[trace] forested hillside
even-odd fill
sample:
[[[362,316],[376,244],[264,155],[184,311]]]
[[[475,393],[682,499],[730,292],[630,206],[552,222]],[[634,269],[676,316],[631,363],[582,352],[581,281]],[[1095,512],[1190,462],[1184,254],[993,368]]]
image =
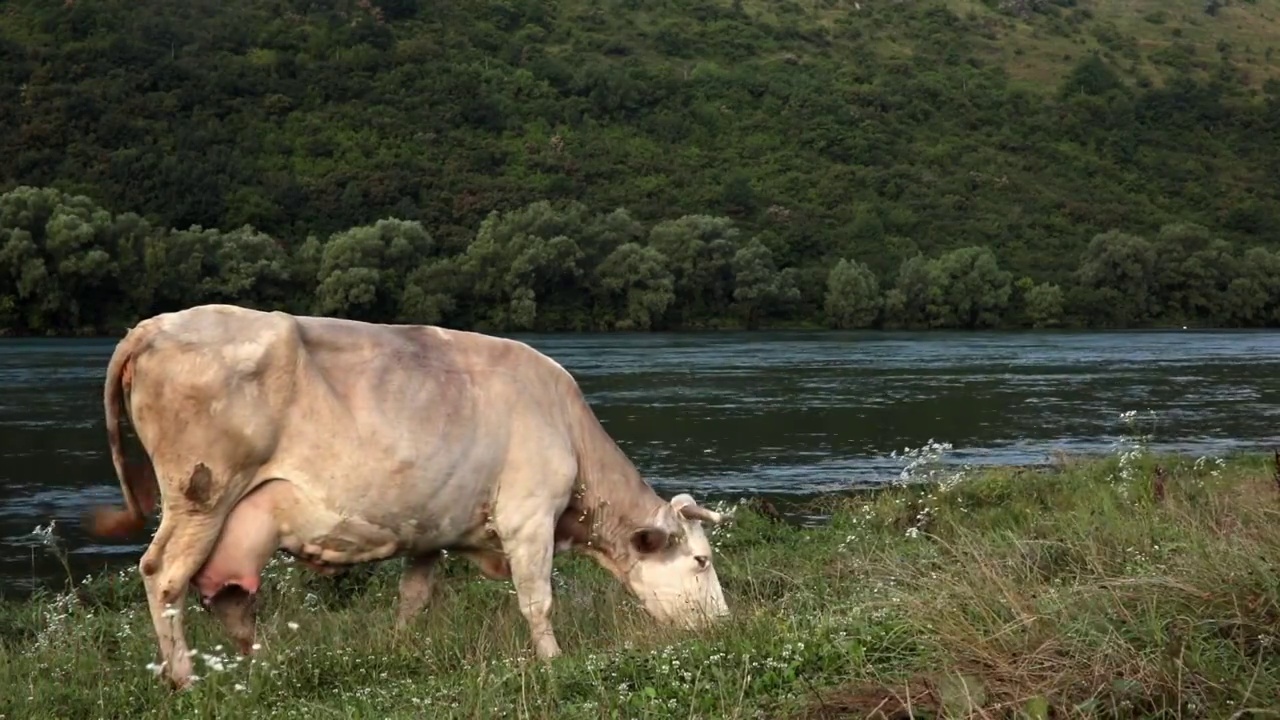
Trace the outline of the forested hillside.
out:
[[[786,324],[936,327],[1189,324],[1278,325],[1280,315],[1280,0],[1138,0],[1124,4],[1094,0],[500,0],[459,3],[407,0],[6,1],[0,8],[0,200],[0,328],[11,333],[114,331],[144,315],[211,299],[383,320],[427,321],[483,329],[649,329]]]

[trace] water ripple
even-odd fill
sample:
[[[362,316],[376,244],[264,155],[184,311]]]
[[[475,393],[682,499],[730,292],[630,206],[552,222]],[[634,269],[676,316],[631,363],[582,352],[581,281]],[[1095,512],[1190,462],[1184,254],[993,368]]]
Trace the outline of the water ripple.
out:
[[[880,483],[896,476],[903,463],[889,454],[937,438],[954,444],[953,461],[988,464],[1045,462],[1053,452],[1109,452],[1118,438],[1120,412],[1154,410],[1158,419],[1151,428],[1158,448],[1204,454],[1280,445],[1273,428],[1280,413],[1280,334],[1269,332],[1036,333],[745,333],[519,337],[554,357],[576,376],[604,425],[662,494],[686,491],[713,498],[745,493],[802,494]],[[25,538],[35,526],[56,518],[81,563],[136,558],[137,544],[103,544],[83,537],[77,522],[88,506],[121,502],[102,427],[101,384],[113,342],[87,340],[0,340],[0,583],[31,576],[33,556]]]

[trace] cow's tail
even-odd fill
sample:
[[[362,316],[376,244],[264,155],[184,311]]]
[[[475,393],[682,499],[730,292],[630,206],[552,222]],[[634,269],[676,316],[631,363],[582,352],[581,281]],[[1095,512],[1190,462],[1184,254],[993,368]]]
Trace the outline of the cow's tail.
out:
[[[128,417],[128,400],[133,378],[133,362],[137,353],[144,347],[152,333],[148,323],[144,322],[129,331],[117,345],[108,364],[103,397],[106,429],[112,462],[125,502],[125,508],[101,506],[91,509],[86,519],[91,533],[96,536],[123,538],[139,533],[145,526],[147,516],[154,510],[158,488],[153,467],[144,450],[144,461],[132,464],[125,459],[122,446],[120,427],[121,411]]]

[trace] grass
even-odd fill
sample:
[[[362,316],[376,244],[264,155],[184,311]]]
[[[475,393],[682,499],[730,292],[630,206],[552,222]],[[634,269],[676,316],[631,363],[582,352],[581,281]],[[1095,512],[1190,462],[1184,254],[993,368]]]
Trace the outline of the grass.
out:
[[[1162,86],[1183,70],[1204,81],[1215,75],[1219,62],[1226,57],[1241,74],[1242,85],[1260,91],[1268,80],[1280,78],[1280,3],[1276,0],[1227,0],[1212,17],[1205,12],[1205,0],[1070,0],[941,0],[941,5],[974,24],[975,39],[985,60],[1005,68],[1016,87],[1037,92],[1057,90],[1079,60],[1097,51],[1124,77]],[[828,28],[866,15],[877,4],[868,0],[819,0],[794,4],[754,0],[744,0],[744,6],[756,18],[778,23],[798,11],[811,23]],[[877,49],[883,57],[911,57],[920,42],[932,42],[932,38],[902,38],[902,28],[878,29]],[[1040,9],[1021,14],[1011,8],[1021,5]]]
[[[508,584],[482,580],[466,562],[451,562],[433,604],[405,637],[392,633],[397,563],[388,563],[332,582],[280,562],[270,568],[260,628],[262,659],[238,662],[205,612],[191,612],[188,630],[201,679],[190,693],[171,693],[147,669],[156,647],[136,572],[84,581],[71,592],[0,605],[0,717],[27,717],[664,718],[1006,717],[1276,717],[1280,711],[1280,494],[1271,457],[1241,456],[1224,459],[1153,457],[1139,443],[1101,460],[1060,459],[1045,469],[945,470],[930,451],[911,456],[910,483],[873,493],[828,496],[814,501],[830,522],[800,528],[776,517],[764,503],[740,503],[714,537],[721,577],[736,618],[702,635],[660,629],[642,615],[617,584],[587,560],[567,557],[557,563],[554,623],[566,655],[548,668],[531,659],[527,630]]]
[[[1213,17],[1204,12],[1205,2],[1170,2],[1166,0],[1080,0],[1070,3],[1042,3],[1045,11],[1024,18],[998,11],[999,4],[978,0],[944,0],[947,6],[962,17],[976,17],[985,24],[988,56],[1006,68],[1016,83],[1028,89],[1058,88],[1074,62],[1091,52],[1100,52],[1124,74],[1143,77],[1159,86],[1174,74],[1175,65],[1196,69],[1195,74],[1208,79],[1225,52],[1244,75],[1244,84],[1259,90],[1267,80],[1280,78],[1280,4],[1273,0],[1238,0],[1224,4]]]

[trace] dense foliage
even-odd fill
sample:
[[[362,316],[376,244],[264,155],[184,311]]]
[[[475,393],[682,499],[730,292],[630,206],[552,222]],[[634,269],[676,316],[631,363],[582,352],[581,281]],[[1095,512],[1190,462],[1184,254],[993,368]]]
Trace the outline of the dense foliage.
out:
[[[1120,25],[1085,0],[757,3],[742,0],[499,0],[461,5],[410,0],[245,0],[157,3],[11,0],[0,13],[0,157],[0,328],[16,334],[114,330],[147,314],[212,299],[373,319],[429,321],[488,329],[634,329],[780,324],[937,327],[1186,324],[1261,326],[1280,323],[1280,92],[1269,46],[1256,46],[1248,30],[1274,22],[1265,6],[1247,2],[1149,12]]]

